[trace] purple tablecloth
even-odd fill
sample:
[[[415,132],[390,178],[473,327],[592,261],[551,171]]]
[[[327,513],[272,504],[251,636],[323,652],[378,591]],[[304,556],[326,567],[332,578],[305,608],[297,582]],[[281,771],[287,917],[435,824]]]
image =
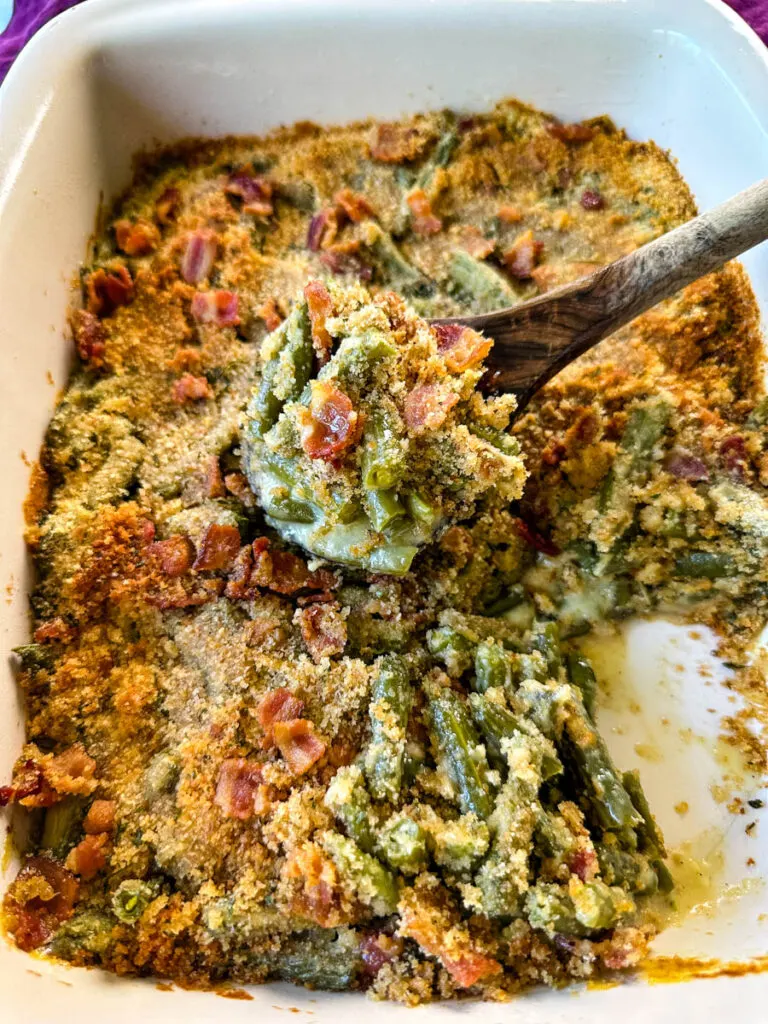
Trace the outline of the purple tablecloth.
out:
[[[65,9],[85,0],[15,0],[12,18],[4,33],[0,37],[0,82],[19,51],[30,37],[47,21]],[[725,0],[749,22],[762,38],[768,44],[768,0]]]

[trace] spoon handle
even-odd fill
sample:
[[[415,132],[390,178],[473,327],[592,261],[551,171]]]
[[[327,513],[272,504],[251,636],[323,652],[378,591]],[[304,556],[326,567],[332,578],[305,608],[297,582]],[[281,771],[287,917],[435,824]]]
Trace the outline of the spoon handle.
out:
[[[676,291],[768,238],[768,179],[762,180],[705,214],[695,218],[590,275],[552,291],[521,306],[463,319],[468,325],[485,331],[496,342],[490,358],[494,368],[500,372],[498,384],[501,390],[517,392],[521,409],[535,391],[558,371],[595,344]]]

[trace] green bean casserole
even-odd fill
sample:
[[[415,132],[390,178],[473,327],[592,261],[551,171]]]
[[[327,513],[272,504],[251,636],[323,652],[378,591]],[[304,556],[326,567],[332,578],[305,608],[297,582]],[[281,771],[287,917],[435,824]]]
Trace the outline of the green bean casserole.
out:
[[[463,995],[497,1000],[537,983],[555,986],[640,964],[675,895],[664,844],[637,775],[615,765],[596,727],[597,680],[578,638],[627,615],[666,614],[713,626],[731,648],[745,649],[764,623],[768,596],[768,403],[756,304],[742,269],[734,264],[697,282],[604,342],[549,383],[511,427],[515,399],[496,393],[488,339],[468,329],[430,326],[426,319],[490,310],[534,296],[612,260],[692,217],[696,208],[674,165],[653,143],[632,142],[605,117],[567,125],[512,100],[485,114],[429,113],[400,121],[327,128],[301,123],[260,138],[193,141],[142,159],[132,186],[107,217],[81,274],[71,327],[78,363],[50,421],[27,503],[27,541],[36,563],[32,642],[16,650],[28,738],[0,800],[24,818],[28,843],[3,905],[3,925],[20,948],[123,974],[152,975],[202,987],[279,979],[414,1003]]]

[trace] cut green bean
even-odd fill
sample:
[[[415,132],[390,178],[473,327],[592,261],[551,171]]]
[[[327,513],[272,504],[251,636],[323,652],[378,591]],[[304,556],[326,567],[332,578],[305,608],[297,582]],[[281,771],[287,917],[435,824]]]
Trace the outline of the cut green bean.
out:
[[[373,680],[369,713],[371,728],[371,738],[365,757],[365,772],[371,792],[375,799],[396,801],[401,790],[406,740],[406,733],[412,700],[412,690],[407,663],[399,655],[391,654],[381,658],[377,672]]]
[[[381,532],[385,530],[397,519],[405,515],[405,508],[398,498],[394,490],[369,490],[363,492],[364,506],[372,525],[376,531]]]
[[[157,896],[159,889],[157,883],[144,881],[136,879],[129,879],[122,882],[112,895],[111,904],[115,916],[124,923],[135,923],[142,915],[153,899]]]
[[[507,688],[511,683],[512,677],[512,668],[510,659],[503,647],[491,641],[484,641],[479,644],[475,653],[475,677],[473,683],[474,689],[479,693],[484,693],[491,687]]]
[[[490,311],[516,304],[520,299],[512,287],[500,272],[486,263],[477,259],[464,250],[460,249],[451,253],[448,265],[448,274],[456,286],[466,295],[474,301],[480,311]]]
[[[641,841],[642,849],[652,851],[656,856],[663,857],[667,856],[663,836],[652,813],[641,783],[639,772],[634,770],[624,772],[622,779],[624,787],[628,793],[635,808],[642,818],[642,822],[636,830]]]
[[[180,774],[180,767],[176,757],[166,752],[161,752],[153,757],[145,771],[144,782],[144,794],[147,801],[151,804],[164,795],[169,793],[176,787]]]
[[[114,918],[100,911],[88,909],[77,913],[57,930],[48,946],[48,950],[52,956],[68,960],[72,960],[83,951],[99,956],[105,954],[112,943],[112,934],[115,924]]]
[[[362,483],[366,489],[384,491],[394,488],[401,480],[405,470],[405,458],[399,439],[399,432],[395,413],[383,406],[368,418],[363,436]]]
[[[557,678],[562,664],[562,655],[558,628],[556,623],[550,622],[537,629],[532,638],[532,649],[542,654],[546,660],[548,671],[553,678]]]
[[[361,903],[370,908],[375,916],[385,916],[394,912],[398,901],[398,890],[395,878],[378,860],[361,850],[354,841],[335,832],[329,831],[322,834],[322,844],[332,859],[343,882],[347,883]]]
[[[443,695],[431,700],[429,704],[429,719],[433,737],[454,787],[459,805],[464,813],[472,812],[482,819],[486,819],[491,813],[493,803],[487,778],[485,750],[479,741],[466,706],[453,691],[445,691]]]
[[[531,724],[527,723],[504,707],[478,694],[471,694],[469,698],[470,709],[474,722],[484,737],[489,763],[505,775],[508,768],[506,755],[503,749],[503,741],[512,737],[517,730],[531,739]],[[561,774],[562,766],[552,745],[541,734],[538,738],[542,749],[542,777],[546,780]]]
[[[488,851],[490,842],[490,831],[486,823],[479,820],[475,814],[464,814],[456,820],[446,821],[435,815],[427,822],[430,848],[436,863],[447,870],[461,874],[466,874],[474,870]]]
[[[81,832],[81,825],[85,811],[84,801],[80,798],[75,796],[69,796],[47,808],[45,814],[41,844],[44,849],[50,850],[55,857],[63,859],[76,842]]]
[[[356,765],[340,767],[325,793],[324,803],[334,814],[343,827],[348,836],[366,853],[372,853],[374,846],[374,839],[371,824],[371,803],[361,769]]]
[[[428,297],[434,293],[435,287],[433,282],[405,258],[389,234],[382,230],[378,225],[372,223],[367,226],[366,247],[381,276],[387,281],[389,287],[408,297]]]
[[[676,558],[673,571],[675,576],[694,579],[704,579],[713,580],[735,576],[737,572],[736,564],[732,556],[724,552],[690,551]]]
[[[264,495],[264,511],[273,518],[282,521],[292,521],[306,524],[313,523],[319,515],[312,505],[295,499],[289,496],[276,494],[272,492]]]
[[[55,662],[54,654],[50,647],[42,644],[31,643],[13,648],[13,652],[19,658],[22,669],[27,672],[34,672],[43,669],[52,669]]]
[[[427,646],[430,653],[444,664],[451,675],[460,676],[472,663],[476,644],[452,627],[448,626],[442,626],[427,632]]]
[[[427,866],[428,859],[427,848],[427,831],[417,822],[403,814],[390,819],[385,825],[379,837],[379,849],[384,860],[395,870],[405,874],[417,874]]]
[[[640,854],[623,850],[616,842],[612,843],[595,843],[602,878],[610,886],[618,885],[630,892],[642,895],[650,895],[657,891],[659,885],[657,873],[647,858]]]
[[[481,423],[470,423],[468,426],[470,433],[485,441],[503,453],[512,457],[518,456],[521,450],[519,441],[513,436],[505,432]]]
[[[577,688],[580,693],[585,707],[590,716],[594,720],[597,694],[597,681],[593,670],[588,660],[578,652],[572,651],[566,655],[567,672],[571,684]]]
[[[526,593],[524,588],[520,585],[513,585],[504,595],[493,602],[484,610],[484,614],[491,617],[497,617],[521,604],[526,598]]]
[[[280,947],[279,951],[265,959],[271,976],[281,980],[300,983],[313,989],[333,991],[345,991],[353,987],[363,967],[358,938],[354,931],[345,929],[316,929],[296,937],[292,937]]]
[[[410,514],[413,519],[424,524],[428,528],[432,529],[440,521],[440,512],[433,504],[415,492],[411,492],[406,497],[406,503]]]

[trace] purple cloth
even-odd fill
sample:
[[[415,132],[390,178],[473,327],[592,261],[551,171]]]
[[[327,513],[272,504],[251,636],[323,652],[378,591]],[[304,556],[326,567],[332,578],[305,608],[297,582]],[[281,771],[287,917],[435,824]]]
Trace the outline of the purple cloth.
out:
[[[26,42],[43,24],[62,11],[77,4],[83,0],[15,0],[13,13],[9,25],[0,37],[0,82],[1,82],[18,53]],[[768,44],[768,0],[726,0],[757,32],[762,38]]]

